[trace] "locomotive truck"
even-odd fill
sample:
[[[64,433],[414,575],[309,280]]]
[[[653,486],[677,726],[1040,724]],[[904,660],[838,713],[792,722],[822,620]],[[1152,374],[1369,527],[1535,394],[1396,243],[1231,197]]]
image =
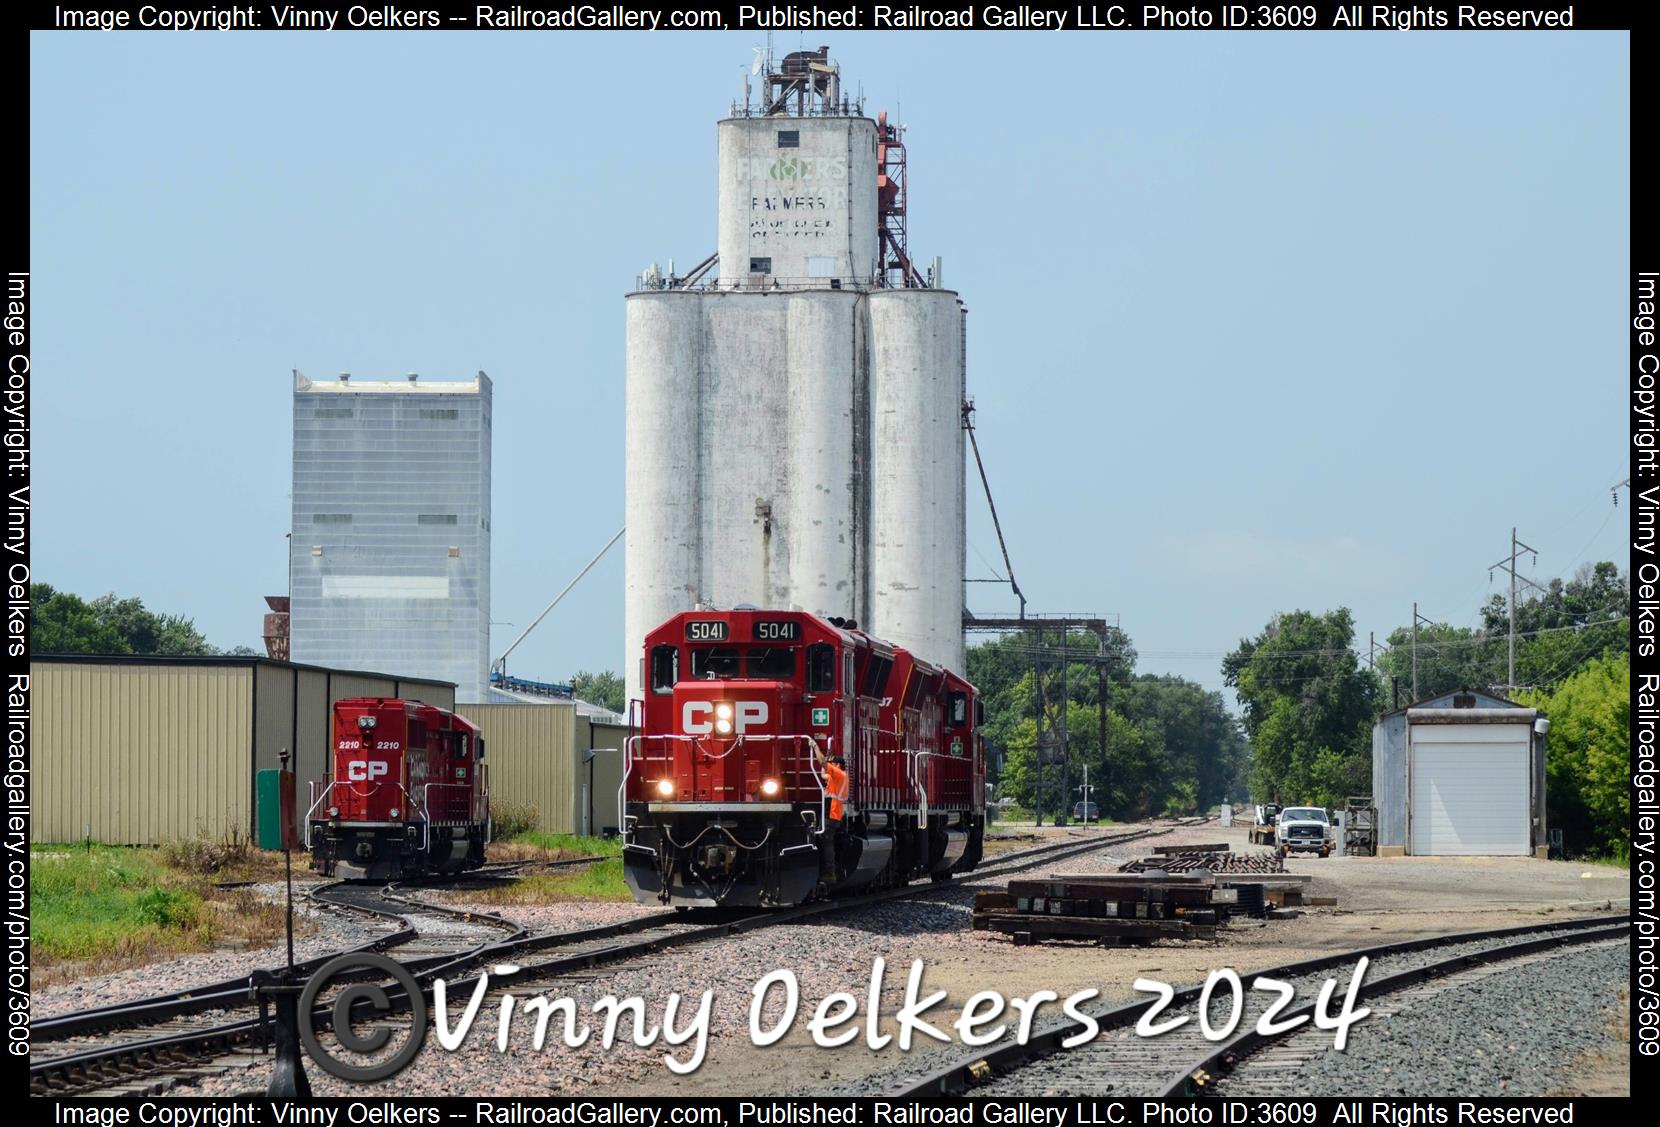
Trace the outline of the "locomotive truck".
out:
[[[350,698],[335,703],[327,779],[312,783],[306,826],[313,869],[324,875],[352,879],[390,880],[413,875],[454,873],[482,865],[490,831],[485,744],[478,727],[454,713],[416,701],[390,698]]]
[[[802,613],[744,609],[676,614],[644,639],[640,727],[628,739],[619,802],[626,880],[638,901],[690,906],[787,906],[838,891],[900,885],[925,875],[937,880],[974,868],[981,860],[985,819],[983,712],[975,688],[962,677],[862,632],[853,621]],[[845,794],[832,793],[836,760],[845,774]]]

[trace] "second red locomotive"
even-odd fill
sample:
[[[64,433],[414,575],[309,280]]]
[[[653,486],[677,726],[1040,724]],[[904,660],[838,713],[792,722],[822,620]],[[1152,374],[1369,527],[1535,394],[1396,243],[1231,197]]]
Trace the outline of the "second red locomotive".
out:
[[[638,901],[686,905],[793,905],[834,890],[898,885],[925,875],[938,879],[975,867],[981,858],[985,816],[984,762],[977,691],[962,677],[861,632],[854,623],[798,612],[738,610],[677,614],[645,638],[641,729],[628,742],[620,798],[626,878]]]
[[[424,873],[452,873],[482,865],[489,834],[488,782],[484,741],[478,728],[462,717],[422,702],[387,698],[340,699],[334,706],[328,780],[313,784],[306,823],[313,868],[321,874],[345,878],[387,880]]]

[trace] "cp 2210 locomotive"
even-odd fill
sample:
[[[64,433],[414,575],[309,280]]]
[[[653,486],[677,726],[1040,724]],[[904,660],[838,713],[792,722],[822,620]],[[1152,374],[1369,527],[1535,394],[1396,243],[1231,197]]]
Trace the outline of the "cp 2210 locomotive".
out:
[[[351,879],[391,879],[423,873],[452,873],[482,865],[489,834],[488,784],[484,742],[478,728],[460,716],[416,701],[382,698],[341,699],[334,706],[328,779],[312,786],[306,823],[313,868],[321,874]]]
[[[981,712],[974,687],[957,675],[865,634],[852,623],[801,612],[738,611],[677,614],[645,638],[643,727],[628,740],[620,798],[626,878],[638,901],[686,905],[793,905],[834,890],[899,885],[926,874],[936,879],[973,868],[981,859],[985,813]],[[845,762],[843,817],[835,821],[829,762],[839,755]]]

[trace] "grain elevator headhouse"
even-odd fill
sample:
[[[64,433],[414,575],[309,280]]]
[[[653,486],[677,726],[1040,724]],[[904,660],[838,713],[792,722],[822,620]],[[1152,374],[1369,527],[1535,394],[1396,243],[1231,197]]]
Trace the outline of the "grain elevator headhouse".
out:
[[[718,250],[683,276],[651,266],[627,302],[627,665],[631,697],[640,694],[639,644],[646,633],[670,615],[702,606],[796,609],[845,618],[930,660],[963,670],[965,311],[957,294],[941,287],[939,258],[923,272],[910,259],[906,236],[906,158],[902,129],[846,93],[838,66],[825,47],[761,59],[718,130]]]

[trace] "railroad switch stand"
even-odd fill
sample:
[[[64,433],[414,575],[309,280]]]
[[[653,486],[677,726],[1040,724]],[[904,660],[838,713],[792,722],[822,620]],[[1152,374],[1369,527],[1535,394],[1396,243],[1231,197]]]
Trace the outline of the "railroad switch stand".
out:
[[[298,1003],[303,987],[287,973],[258,972],[251,981],[250,988],[260,1010],[261,1041],[275,1044],[275,1059],[267,1095],[274,1098],[311,1098],[312,1094],[304,1068],[300,1038]],[[268,1041],[264,1036],[270,1010],[275,1010],[274,1035]]]

